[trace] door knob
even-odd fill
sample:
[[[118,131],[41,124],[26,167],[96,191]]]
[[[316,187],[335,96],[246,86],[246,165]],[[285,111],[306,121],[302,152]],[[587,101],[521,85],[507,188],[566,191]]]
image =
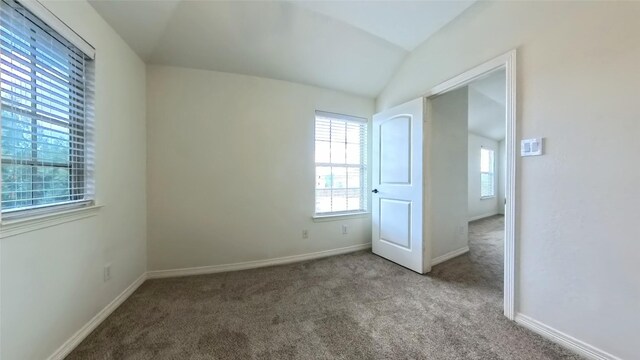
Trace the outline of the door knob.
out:
[[[372,193],[376,193],[376,195],[379,191],[377,189],[373,189],[372,192]]]

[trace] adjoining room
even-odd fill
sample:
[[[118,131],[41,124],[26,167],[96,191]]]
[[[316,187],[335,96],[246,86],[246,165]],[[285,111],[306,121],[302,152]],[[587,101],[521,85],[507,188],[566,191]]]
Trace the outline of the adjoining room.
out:
[[[505,251],[505,215],[514,216],[506,211],[507,163],[506,143],[507,113],[507,80],[504,68],[486,73],[429,99],[431,109],[428,148],[431,175],[426,174],[430,200],[427,212],[431,250],[431,265],[435,274],[450,272],[453,268],[459,282],[482,280],[487,288],[495,292],[490,300],[500,309],[503,305],[502,300],[505,271],[504,260],[510,256]]]

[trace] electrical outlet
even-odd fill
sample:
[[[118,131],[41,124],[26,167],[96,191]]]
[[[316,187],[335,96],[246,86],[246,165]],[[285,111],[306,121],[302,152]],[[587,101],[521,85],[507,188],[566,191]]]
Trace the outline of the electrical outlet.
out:
[[[348,226],[346,225],[342,225],[342,234],[344,235],[348,234]]]
[[[460,240],[465,240],[465,226],[462,225],[458,227],[458,233],[457,238]],[[468,235],[467,238],[468,240]]]
[[[303,239],[307,239],[309,238],[309,234],[308,229],[307,231],[306,229],[302,231],[302,237]]]
[[[109,263],[104,266],[104,282],[109,281],[111,277],[111,264]]]

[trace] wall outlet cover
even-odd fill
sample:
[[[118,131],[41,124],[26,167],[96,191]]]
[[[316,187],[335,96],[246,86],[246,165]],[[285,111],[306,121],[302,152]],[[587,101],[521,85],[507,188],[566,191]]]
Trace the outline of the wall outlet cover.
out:
[[[521,140],[521,156],[525,157],[526,156],[539,156],[543,154],[543,146],[544,138],[531,138],[529,139],[525,139]]]

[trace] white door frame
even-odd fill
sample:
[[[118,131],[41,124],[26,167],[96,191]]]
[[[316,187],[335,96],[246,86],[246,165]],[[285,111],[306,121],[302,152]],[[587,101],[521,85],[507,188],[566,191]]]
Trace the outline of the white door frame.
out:
[[[434,87],[425,94],[427,107],[425,129],[425,149],[429,149],[431,142],[432,107],[429,99],[467,85],[471,82],[495,70],[504,69],[506,73],[506,166],[506,193],[504,256],[504,315],[512,321],[515,316],[515,293],[516,289],[515,270],[516,255],[515,250],[516,240],[515,236],[516,204],[516,157],[517,153],[516,132],[516,50],[514,49],[467,71]],[[425,188],[425,209],[429,209],[431,196],[431,188],[429,179],[430,173],[430,162],[427,160],[424,174]],[[426,230],[423,239],[431,246],[431,238]],[[430,257],[425,256],[426,260],[425,267],[430,268]],[[430,229],[430,225],[426,221],[423,228]],[[429,154],[424,154],[426,160]]]

